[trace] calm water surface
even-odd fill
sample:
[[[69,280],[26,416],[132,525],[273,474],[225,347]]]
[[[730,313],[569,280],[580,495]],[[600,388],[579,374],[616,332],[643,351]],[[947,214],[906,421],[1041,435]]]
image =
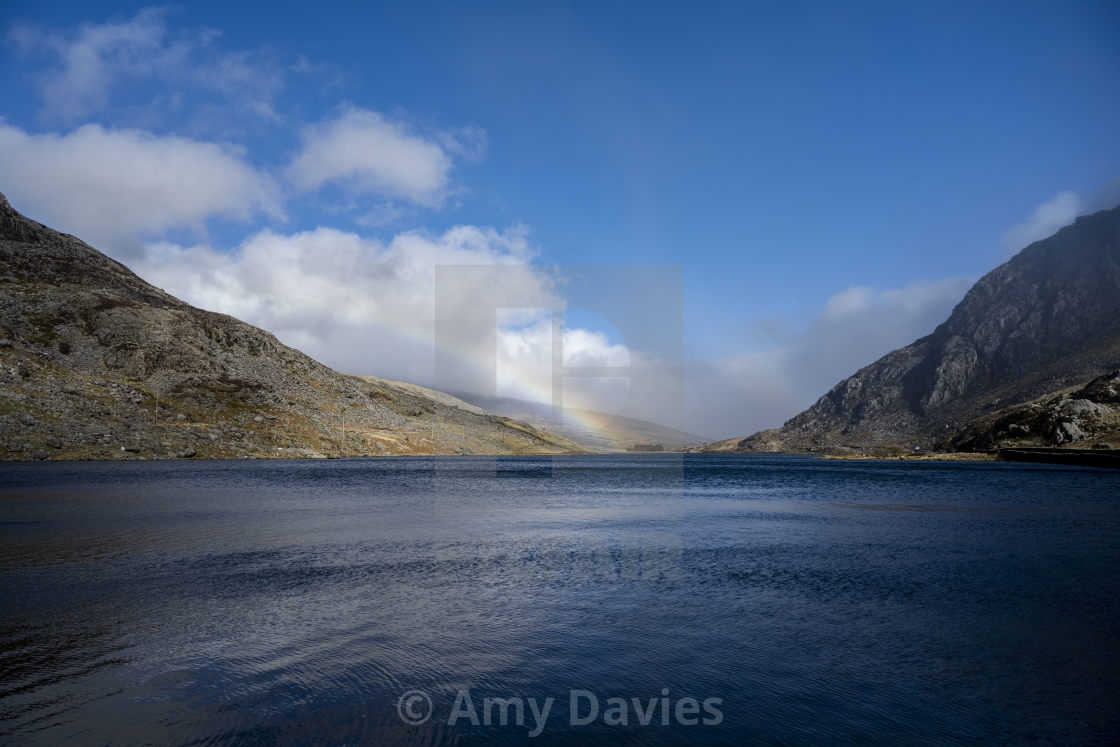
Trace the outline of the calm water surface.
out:
[[[1039,465],[825,461],[799,457],[635,455],[547,458],[9,464],[0,466],[0,742],[7,744],[454,744],[523,743],[535,724],[528,699],[555,698],[538,743],[958,743],[982,738],[999,743],[1107,743],[1120,739],[1120,472]],[[484,723],[484,698],[525,698],[523,727],[510,705],[507,725]],[[696,715],[713,723],[682,724],[674,709],[689,697],[716,709]],[[624,698],[627,725],[604,723],[609,698]],[[581,720],[596,698],[600,714],[588,725],[571,724],[572,689]],[[462,691],[470,695],[478,726],[462,710]],[[420,726],[401,719],[428,713]]]

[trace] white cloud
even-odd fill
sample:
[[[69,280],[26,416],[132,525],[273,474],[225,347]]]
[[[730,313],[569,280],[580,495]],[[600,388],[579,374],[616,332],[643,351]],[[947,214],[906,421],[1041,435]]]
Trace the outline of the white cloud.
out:
[[[216,94],[234,108],[243,108],[268,117],[273,117],[272,101],[283,86],[282,67],[260,53],[222,51],[215,45],[221,34],[210,29],[194,29],[170,33],[165,22],[167,8],[147,8],[124,22],[90,23],[59,32],[25,24],[14,28],[9,37],[25,55],[48,54],[53,62],[39,77],[44,116],[69,123],[112,107],[115,95],[134,96],[138,83],[149,82],[168,86],[167,91],[156,90],[151,93],[156,100],[168,100],[170,90],[175,92],[172,100],[186,90]]]
[[[336,118],[305,130],[303,148],[287,169],[287,176],[301,189],[314,190],[329,182],[339,183],[357,191],[388,197],[401,198],[429,206],[440,202],[448,189],[452,159],[439,143],[409,132],[402,124],[391,122],[378,113],[349,107]]]
[[[220,215],[246,219],[259,210],[278,217],[282,212],[272,182],[249,165],[233,147],[175,137],[160,137],[137,130],[107,130],[98,125],[87,125],[67,134],[31,134],[0,122],[0,172],[5,178],[4,188],[12,202],[26,213],[110,251],[140,235],[156,233],[175,227],[201,228],[205,218]]]
[[[1070,224],[1083,212],[1084,204],[1077,194],[1067,191],[1062,191],[1046,202],[1039,205],[1025,221],[1007,230],[1001,237],[1001,243],[1008,251],[1017,252],[1031,243],[1049,237],[1059,229]]]
[[[563,365],[575,367],[621,367],[630,365],[630,356],[628,348],[624,345],[610,342],[606,335],[601,332],[582,329],[571,329],[565,331],[563,343]]]

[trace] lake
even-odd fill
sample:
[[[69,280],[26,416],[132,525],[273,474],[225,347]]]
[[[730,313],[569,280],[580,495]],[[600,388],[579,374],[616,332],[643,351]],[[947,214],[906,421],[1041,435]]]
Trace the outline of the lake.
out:
[[[1030,464],[844,461],[761,455],[598,455],[555,457],[2,464],[0,473],[0,742],[7,744],[502,744],[536,740],[550,744],[805,743],[1109,742],[1120,738],[1120,472]]]

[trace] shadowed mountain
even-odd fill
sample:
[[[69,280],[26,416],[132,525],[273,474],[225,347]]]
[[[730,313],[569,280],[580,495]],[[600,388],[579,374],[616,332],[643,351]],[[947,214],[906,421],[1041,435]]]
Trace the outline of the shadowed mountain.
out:
[[[273,335],[227,315],[200,310],[143,281],[129,269],[82,242],[22,216],[0,194],[0,458],[11,459],[223,456],[227,457],[347,455],[554,453],[583,449],[571,440],[460,403],[448,396],[397,382],[341,374],[278,341]]]
[[[1120,366],[1120,207],[1080,218],[1047,239],[1035,242],[979,280],[935,332],[888,354],[835,386],[812,406],[777,429],[703,446],[705,451],[788,451],[861,449],[885,444],[931,446],[953,436],[971,421],[992,412],[1085,383]]]

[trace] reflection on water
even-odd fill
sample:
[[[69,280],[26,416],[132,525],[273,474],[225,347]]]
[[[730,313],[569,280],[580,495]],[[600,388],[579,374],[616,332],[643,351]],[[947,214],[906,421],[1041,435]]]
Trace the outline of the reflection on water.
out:
[[[4,465],[0,477],[0,743],[268,743],[430,744],[523,742],[534,721],[526,710],[526,727],[447,722],[460,691],[483,698],[557,699],[542,735],[551,743],[914,741],[1106,741],[1120,730],[1120,580],[1120,472],[1028,465],[835,462],[786,457],[633,455],[541,458]],[[719,698],[722,722],[686,726],[658,710],[643,727],[630,707],[627,725],[569,724],[569,693],[576,688],[607,698],[678,700]],[[417,727],[402,722],[397,699],[407,690],[421,690],[432,700],[433,717]]]

